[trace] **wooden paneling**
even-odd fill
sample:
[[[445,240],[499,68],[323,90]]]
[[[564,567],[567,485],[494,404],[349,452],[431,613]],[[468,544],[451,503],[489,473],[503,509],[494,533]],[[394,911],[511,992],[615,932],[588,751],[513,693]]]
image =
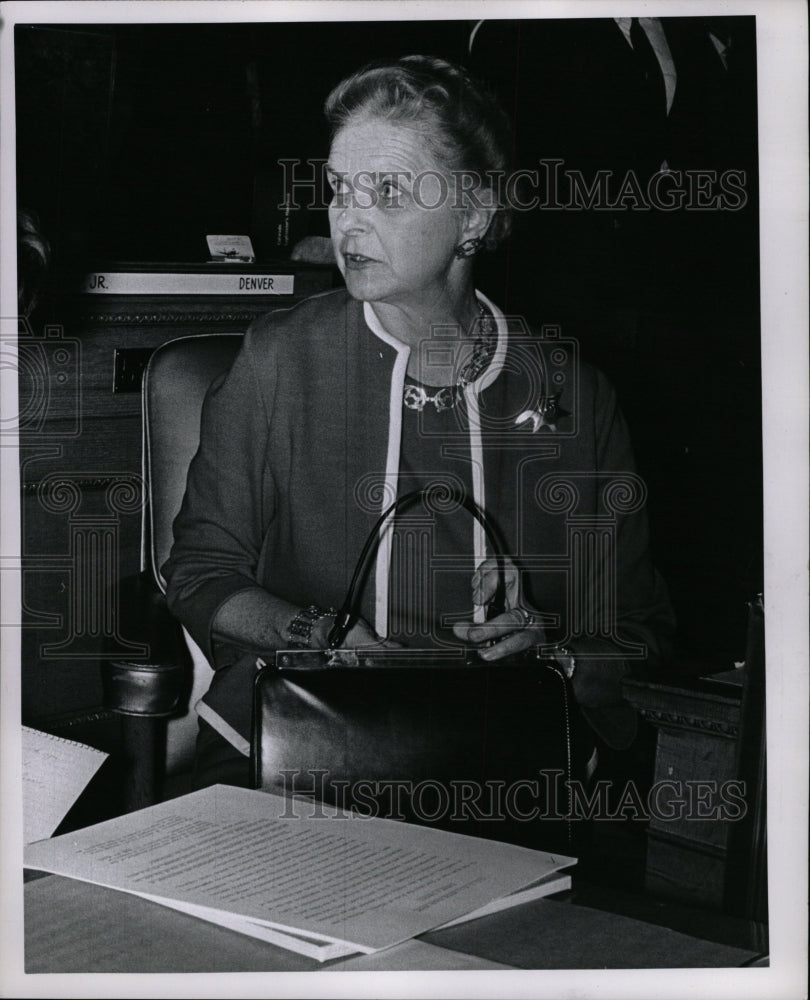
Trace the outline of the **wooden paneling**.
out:
[[[761,718],[747,734],[743,733],[741,705],[742,688],[724,687],[698,679],[629,679],[624,682],[624,696],[658,732],[654,777],[650,801],[656,803],[649,822],[645,888],[656,894],[768,920],[766,909],[745,899],[764,891],[764,871],[754,872],[757,862],[751,844],[739,842],[747,815],[764,815],[764,774],[750,773],[742,766],[745,742],[754,738],[760,747],[762,738]],[[753,696],[761,712],[761,696]],[[750,870],[742,871],[740,862],[745,862]]]

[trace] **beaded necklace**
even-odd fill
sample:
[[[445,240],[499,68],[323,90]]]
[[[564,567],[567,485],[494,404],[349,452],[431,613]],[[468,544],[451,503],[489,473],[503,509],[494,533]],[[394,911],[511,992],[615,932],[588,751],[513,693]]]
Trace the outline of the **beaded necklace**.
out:
[[[479,303],[479,334],[475,341],[471,357],[462,367],[455,385],[441,387],[433,395],[429,395],[423,386],[413,382],[407,383],[404,388],[403,403],[407,408],[421,412],[428,403],[432,403],[438,412],[453,408],[461,397],[465,388],[475,381],[487,367],[493,355],[497,331],[497,326],[493,316]]]

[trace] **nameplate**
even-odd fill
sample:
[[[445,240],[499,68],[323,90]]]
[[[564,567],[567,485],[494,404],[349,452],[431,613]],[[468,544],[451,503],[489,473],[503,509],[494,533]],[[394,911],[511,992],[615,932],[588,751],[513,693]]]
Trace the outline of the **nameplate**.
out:
[[[83,277],[80,287],[81,293],[99,295],[196,295],[245,296],[292,295],[294,291],[295,274],[156,273],[103,271],[90,273]]]

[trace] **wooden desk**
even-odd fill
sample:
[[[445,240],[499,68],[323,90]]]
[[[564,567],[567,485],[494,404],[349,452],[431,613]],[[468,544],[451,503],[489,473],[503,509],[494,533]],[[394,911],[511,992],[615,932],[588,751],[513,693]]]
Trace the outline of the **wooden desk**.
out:
[[[661,808],[657,816],[653,811],[647,832],[646,889],[652,893],[768,919],[764,867],[764,745],[761,717],[764,701],[758,700],[759,719],[745,725],[745,716],[756,716],[757,712],[746,711],[743,686],[723,685],[698,677],[674,674],[654,679],[626,679],[623,686],[625,699],[658,731],[652,790]],[[753,769],[747,765],[743,730],[752,729],[763,750]],[[755,878],[761,882],[755,893],[759,902],[746,906],[740,903],[739,881]],[[762,864],[751,860],[750,818],[754,817],[762,830],[756,848]]]
[[[322,964],[127,894],[55,876],[45,876],[25,885],[26,973],[283,971],[512,968],[527,969],[645,968],[722,968],[752,964],[758,958],[756,950],[701,939],[658,925],[561,899],[539,900],[453,928],[431,932],[396,949]],[[714,918],[715,928],[724,922]]]

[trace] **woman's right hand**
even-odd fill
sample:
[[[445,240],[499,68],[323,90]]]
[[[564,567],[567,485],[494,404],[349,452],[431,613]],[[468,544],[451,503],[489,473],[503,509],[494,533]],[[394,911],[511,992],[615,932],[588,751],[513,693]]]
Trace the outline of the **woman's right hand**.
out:
[[[519,570],[511,559],[504,557],[502,575],[505,588],[504,598],[505,610],[500,614],[484,622],[459,622],[453,626],[454,634],[463,641],[478,646],[482,659],[495,661],[545,643],[546,638],[541,615],[524,603]],[[495,597],[501,576],[497,561],[490,556],[479,565],[472,577],[472,603],[483,609]]]

